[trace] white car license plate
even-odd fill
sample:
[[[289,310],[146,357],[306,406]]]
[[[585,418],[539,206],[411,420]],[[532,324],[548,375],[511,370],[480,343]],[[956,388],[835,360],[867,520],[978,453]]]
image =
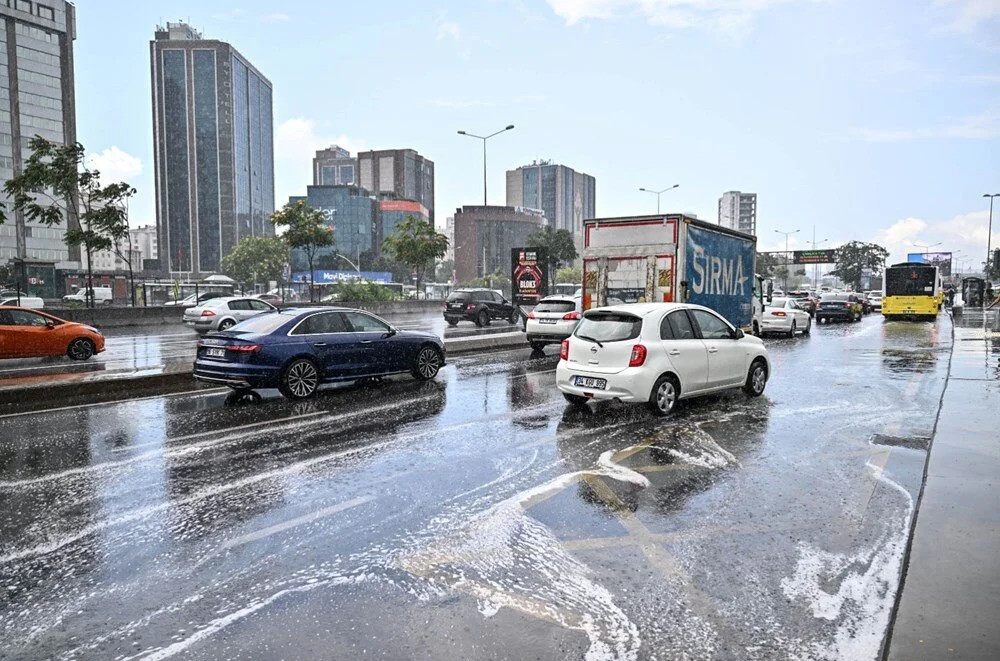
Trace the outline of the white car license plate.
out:
[[[206,348],[205,353],[206,357],[214,357],[223,358],[226,354],[226,350],[222,348]]]
[[[539,319],[538,322],[540,324],[556,324],[556,320],[554,319]]]
[[[606,389],[606,379],[576,376],[575,379],[575,386],[581,387],[599,389]]]

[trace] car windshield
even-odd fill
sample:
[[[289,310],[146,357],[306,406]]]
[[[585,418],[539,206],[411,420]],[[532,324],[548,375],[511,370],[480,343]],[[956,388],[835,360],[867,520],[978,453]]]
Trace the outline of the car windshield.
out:
[[[574,301],[568,300],[542,300],[535,306],[534,311],[537,312],[551,312],[555,313],[560,312],[570,312],[576,310],[576,305]]]
[[[642,326],[642,319],[628,314],[612,313],[590,313],[583,318],[574,334],[582,339],[600,342],[609,342],[629,340],[638,337]]]
[[[263,313],[259,315],[242,322],[233,327],[233,331],[258,334],[266,334],[272,332],[290,320],[290,316],[285,314],[277,314]]]

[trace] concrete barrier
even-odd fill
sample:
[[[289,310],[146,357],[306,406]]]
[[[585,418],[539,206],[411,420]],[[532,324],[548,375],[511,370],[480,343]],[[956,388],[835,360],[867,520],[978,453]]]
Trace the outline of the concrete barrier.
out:
[[[100,328],[159,325],[164,324],[180,324],[185,307],[177,306],[124,307],[110,306],[93,308],[74,308],[46,307],[43,311],[65,320],[88,324]],[[319,303],[290,303],[286,307],[317,307],[334,305],[338,306],[363,309],[379,315],[426,314],[441,313],[443,302],[435,300],[405,300],[398,301]]]

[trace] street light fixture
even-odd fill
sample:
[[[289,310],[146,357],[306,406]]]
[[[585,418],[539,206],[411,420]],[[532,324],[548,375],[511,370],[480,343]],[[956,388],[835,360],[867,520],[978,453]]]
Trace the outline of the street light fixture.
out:
[[[990,199],[988,232],[987,239],[987,247],[986,270],[985,276],[988,280],[991,276],[991,271],[990,267],[991,257],[992,218],[993,204],[993,198],[1000,197],[1000,193],[995,193],[993,194],[984,194],[982,196]]]
[[[924,252],[920,253],[923,255],[929,254],[928,253],[929,248],[939,246],[943,244],[940,242],[933,244],[922,244],[917,242],[913,242],[913,245],[919,247],[924,248]]]
[[[783,231],[775,229],[774,232],[785,235],[785,274],[784,278],[783,289],[787,296],[787,284],[789,267],[788,240],[789,236],[800,231],[799,229],[788,231]]]
[[[660,195],[665,192],[679,187],[679,184],[675,184],[673,185],[661,190],[653,190],[642,187],[639,188],[640,191],[655,194],[657,197],[657,214],[661,213],[660,212]]]
[[[514,128],[512,123],[504,128],[489,135],[483,136],[472,134],[462,130],[458,130],[457,133],[461,135],[482,140],[483,142],[483,175],[484,197],[484,206],[487,206],[487,179],[486,156],[486,142],[488,139]]]

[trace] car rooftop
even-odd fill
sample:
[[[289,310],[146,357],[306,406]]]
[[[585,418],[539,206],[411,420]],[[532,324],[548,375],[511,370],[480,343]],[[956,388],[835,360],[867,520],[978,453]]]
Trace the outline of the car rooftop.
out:
[[[690,304],[671,302],[662,302],[658,303],[628,303],[588,310],[588,312],[594,311],[605,312],[618,312],[627,313],[640,316],[644,316],[654,312],[677,308],[700,308],[701,306]]]

